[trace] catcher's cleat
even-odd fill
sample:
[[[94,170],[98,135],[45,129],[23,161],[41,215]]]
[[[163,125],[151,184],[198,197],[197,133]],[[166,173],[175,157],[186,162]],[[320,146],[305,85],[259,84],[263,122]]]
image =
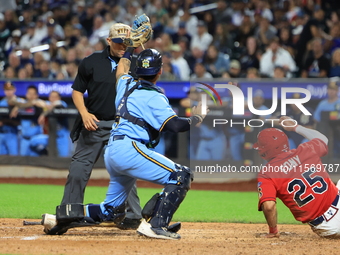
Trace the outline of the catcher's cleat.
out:
[[[42,215],[42,220],[41,224],[44,226],[44,230],[43,231],[47,234],[51,229],[57,225],[56,219],[56,215],[46,213]]]
[[[140,225],[137,230],[137,232],[138,234],[152,238],[163,239],[178,240],[182,237],[177,233],[171,232],[166,228],[153,228],[150,223],[147,223],[144,218],[142,221]]]

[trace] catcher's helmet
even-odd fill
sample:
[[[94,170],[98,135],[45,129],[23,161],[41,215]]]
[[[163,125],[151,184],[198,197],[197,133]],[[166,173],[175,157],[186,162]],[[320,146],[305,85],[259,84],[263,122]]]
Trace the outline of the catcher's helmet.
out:
[[[137,57],[136,65],[135,70],[136,75],[141,76],[150,76],[155,75],[161,70],[162,64],[162,57],[160,53],[156,50],[154,49],[146,49],[141,52]]]
[[[259,153],[262,158],[268,161],[275,157],[277,155],[283,152],[287,152],[289,149],[289,144],[287,135],[282,131],[276,128],[268,128],[263,130],[259,133],[257,137],[257,141],[253,146],[254,149],[258,150]]]

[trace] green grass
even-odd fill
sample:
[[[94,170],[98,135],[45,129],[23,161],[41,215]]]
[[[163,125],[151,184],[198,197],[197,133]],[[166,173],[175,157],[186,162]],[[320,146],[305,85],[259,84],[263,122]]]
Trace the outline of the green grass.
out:
[[[174,216],[174,221],[205,222],[227,222],[250,223],[265,223],[263,213],[257,211],[257,204],[258,200],[256,192],[230,192],[204,191],[190,190],[186,198]],[[0,184],[0,218],[41,218],[41,214],[46,213],[55,213],[55,206],[59,204],[61,200],[63,192],[63,186],[49,185],[9,184]],[[102,202],[105,196],[107,189],[106,187],[87,187],[85,197],[85,203],[98,203]],[[278,200],[279,223],[297,223],[288,209]],[[160,191],[159,189],[151,189],[141,188],[137,190],[141,200],[142,206],[149,200],[151,196]]]

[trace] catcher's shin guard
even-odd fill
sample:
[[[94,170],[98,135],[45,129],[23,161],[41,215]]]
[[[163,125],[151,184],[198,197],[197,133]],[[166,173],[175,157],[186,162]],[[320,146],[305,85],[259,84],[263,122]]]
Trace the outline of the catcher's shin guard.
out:
[[[191,183],[192,179],[192,175],[190,169],[186,167],[182,166],[176,165],[177,171],[172,173],[169,179],[168,183],[165,187],[162,193],[157,198],[156,195],[147,203],[143,210],[143,217],[150,215],[151,210],[147,206],[155,205],[153,214],[151,217],[150,223],[153,228],[168,227],[169,224],[174,214],[185,197],[187,192],[190,188]],[[155,202],[156,197],[157,201]]]

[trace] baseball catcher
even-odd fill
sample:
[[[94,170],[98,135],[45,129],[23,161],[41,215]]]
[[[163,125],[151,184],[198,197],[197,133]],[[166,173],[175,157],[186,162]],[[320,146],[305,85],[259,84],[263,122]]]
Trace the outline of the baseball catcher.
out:
[[[321,159],[328,151],[328,140],[326,136],[317,131],[303,127],[299,125],[295,126],[295,122],[286,116],[280,118],[280,123],[285,130],[298,133],[308,139],[308,142],[300,144],[297,149],[289,150],[289,144],[287,135],[281,130],[274,128],[269,128],[262,131],[258,134],[257,141],[254,146],[260,156],[269,162],[262,169],[258,176],[258,186],[259,200],[258,209],[263,212],[269,227],[269,233],[264,237],[279,237],[279,233],[277,225],[277,220],[276,197],[280,198],[286,206],[290,209],[296,220],[309,224],[313,231],[321,237],[325,237],[340,238],[340,233],[339,192],[338,187],[333,184]]]

